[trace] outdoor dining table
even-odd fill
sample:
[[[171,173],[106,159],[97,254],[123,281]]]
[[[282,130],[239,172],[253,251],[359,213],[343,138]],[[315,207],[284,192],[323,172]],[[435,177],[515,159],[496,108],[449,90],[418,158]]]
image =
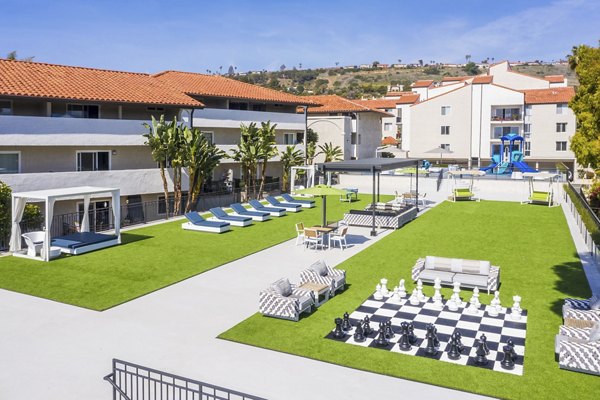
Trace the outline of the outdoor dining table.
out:
[[[306,229],[311,229],[316,231],[322,234],[327,237],[328,248],[330,247],[329,240],[329,235],[337,229],[337,227],[327,226],[314,226]],[[324,243],[325,241],[325,236],[323,239]]]

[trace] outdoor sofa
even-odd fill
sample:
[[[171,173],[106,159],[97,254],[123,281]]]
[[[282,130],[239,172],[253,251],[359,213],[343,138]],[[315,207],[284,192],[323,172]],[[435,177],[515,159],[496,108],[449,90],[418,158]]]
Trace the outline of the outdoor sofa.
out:
[[[319,260],[311,265],[309,268],[301,272],[300,277],[300,285],[310,282],[314,283],[318,283],[330,286],[329,297],[333,297],[338,290],[342,290],[345,288],[346,280],[346,271],[340,269],[329,267],[324,260]]]
[[[399,229],[404,225],[417,217],[417,208],[413,205],[386,203],[375,203],[375,222],[377,227]],[[373,220],[373,212],[372,205],[370,204],[363,210],[349,210],[349,212],[344,214],[344,219],[349,225],[358,226],[371,227]]]
[[[188,230],[201,231],[215,233],[221,233],[230,230],[230,225],[228,222],[208,221],[206,220],[196,212],[189,212],[184,215],[188,220],[188,222],[183,223],[182,226],[183,229]]]
[[[230,206],[233,211],[232,215],[235,216],[250,217],[254,221],[262,222],[270,220],[270,213],[261,211],[251,210],[246,209],[242,204],[238,203],[234,203],[230,205]]]
[[[264,205],[257,200],[251,200],[250,199],[249,204],[254,210],[261,212],[266,212],[270,214],[271,216],[280,217],[286,215],[286,210],[285,208],[273,207],[269,207]]]
[[[262,315],[278,318],[298,321],[301,313],[306,312],[310,312],[315,304],[315,299],[312,291],[300,289],[295,285],[291,284],[287,278],[282,278],[272,284],[267,288],[259,293],[259,311]]]
[[[427,256],[428,257],[418,259],[415,265],[412,269],[412,278],[414,282],[420,279],[424,282],[433,283],[436,278],[440,278],[443,285],[453,285],[454,282],[459,282],[462,287],[485,289],[489,293],[498,289],[500,281],[500,268],[497,266],[492,266],[490,261],[476,260]]]

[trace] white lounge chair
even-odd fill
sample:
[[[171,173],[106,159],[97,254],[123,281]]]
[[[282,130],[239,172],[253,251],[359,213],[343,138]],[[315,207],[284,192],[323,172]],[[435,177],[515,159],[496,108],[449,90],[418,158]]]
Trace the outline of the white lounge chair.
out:
[[[45,237],[45,232],[41,231],[37,231],[33,232],[23,233],[22,236],[25,240],[28,247],[27,254],[30,257],[36,257],[40,253],[44,243]]]

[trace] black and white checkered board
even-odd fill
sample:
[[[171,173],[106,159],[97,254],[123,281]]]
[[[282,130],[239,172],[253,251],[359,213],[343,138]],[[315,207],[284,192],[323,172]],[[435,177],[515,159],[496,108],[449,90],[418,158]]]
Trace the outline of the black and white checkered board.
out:
[[[325,338],[344,342],[349,344],[405,354],[433,358],[447,362],[519,375],[523,374],[527,313],[524,309],[520,321],[511,320],[510,309],[503,308],[497,317],[490,316],[487,311],[490,306],[482,306],[477,316],[464,311],[468,304],[464,302],[457,311],[450,311],[446,306],[441,310],[434,309],[432,300],[428,298],[426,302],[413,307],[405,298],[396,303],[389,298],[377,301],[371,296],[349,316],[353,328],[341,339],[334,339],[332,330]],[[405,321],[414,323],[414,332],[418,339],[410,351],[401,351],[397,343],[400,337],[400,324]],[[425,356],[426,339],[425,341],[426,326],[429,322],[435,325],[440,343],[439,352],[435,357]],[[374,344],[380,323],[390,320],[395,334],[387,347],[379,347]],[[503,356],[502,348],[510,338],[514,341],[517,358],[513,371],[504,369],[500,366]],[[457,330],[461,333],[464,347],[461,358],[457,360],[448,359],[447,353],[451,334]],[[363,342],[355,342],[353,338],[354,328],[359,320],[363,320],[365,316],[369,316],[374,332]],[[489,361],[487,365],[481,366],[475,363],[477,339],[485,332],[490,353],[487,357]]]

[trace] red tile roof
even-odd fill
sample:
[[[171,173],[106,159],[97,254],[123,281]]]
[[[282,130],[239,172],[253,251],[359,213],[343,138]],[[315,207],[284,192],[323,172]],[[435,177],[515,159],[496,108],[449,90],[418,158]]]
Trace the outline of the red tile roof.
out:
[[[412,104],[418,102],[419,100],[420,95],[415,93],[409,92],[411,93],[406,93],[402,95],[401,96],[400,98],[395,100],[397,105],[398,104]]]
[[[432,85],[434,81],[432,80],[418,80],[411,85],[413,88],[428,87]]]
[[[277,103],[303,105],[311,105],[315,104],[308,99],[308,96],[298,96],[242,82],[221,76],[177,71],[166,71],[153,75],[153,77],[163,83],[190,95],[210,97],[223,97]]]
[[[473,78],[472,84],[489,84],[493,82],[493,75],[481,75]]]
[[[43,63],[6,60],[0,60],[0,95],[72,100],[103,102],[134,103],[155,104],[188,107],[203,107],[202,103],[179,91],[174,90],[147,74],[116,71],[59,65]]]
[[[472,76],[447,76],[449,77],[444,77],[442,80],[442,82],[447,82],[462,81],[473,78]]]
[[[364,106],[369,108],[384,109],[395,109],[396,105],[397,99],[369,99],[367,100],[352,100],[356,103]]]
[[[388,136],[384,138],[381,143],[383,145],[397,145],[399,144],[398,140],[390,136]]]
[[[570,101],[575,94],[574,87],[560,87],[558,88],[524,90],[520,91],[525,94],[525,104],[547,104],[566,103]]]
[[[308,114],[332,113],[355,112],[374,112],[382,114],[385,116],[393,116],[393,115],[380,111],[375,108],[371,108],[360,104],[356,101],[350,100],[337,95],[317,95],[313,96],[306,96],[307,98],[315,103],[321,104],[321,106],[311,107],[308,108]]]
[[[564,75],[548,75],[544,77],[544,79],[552,83],[563,83],[565,79]]]

